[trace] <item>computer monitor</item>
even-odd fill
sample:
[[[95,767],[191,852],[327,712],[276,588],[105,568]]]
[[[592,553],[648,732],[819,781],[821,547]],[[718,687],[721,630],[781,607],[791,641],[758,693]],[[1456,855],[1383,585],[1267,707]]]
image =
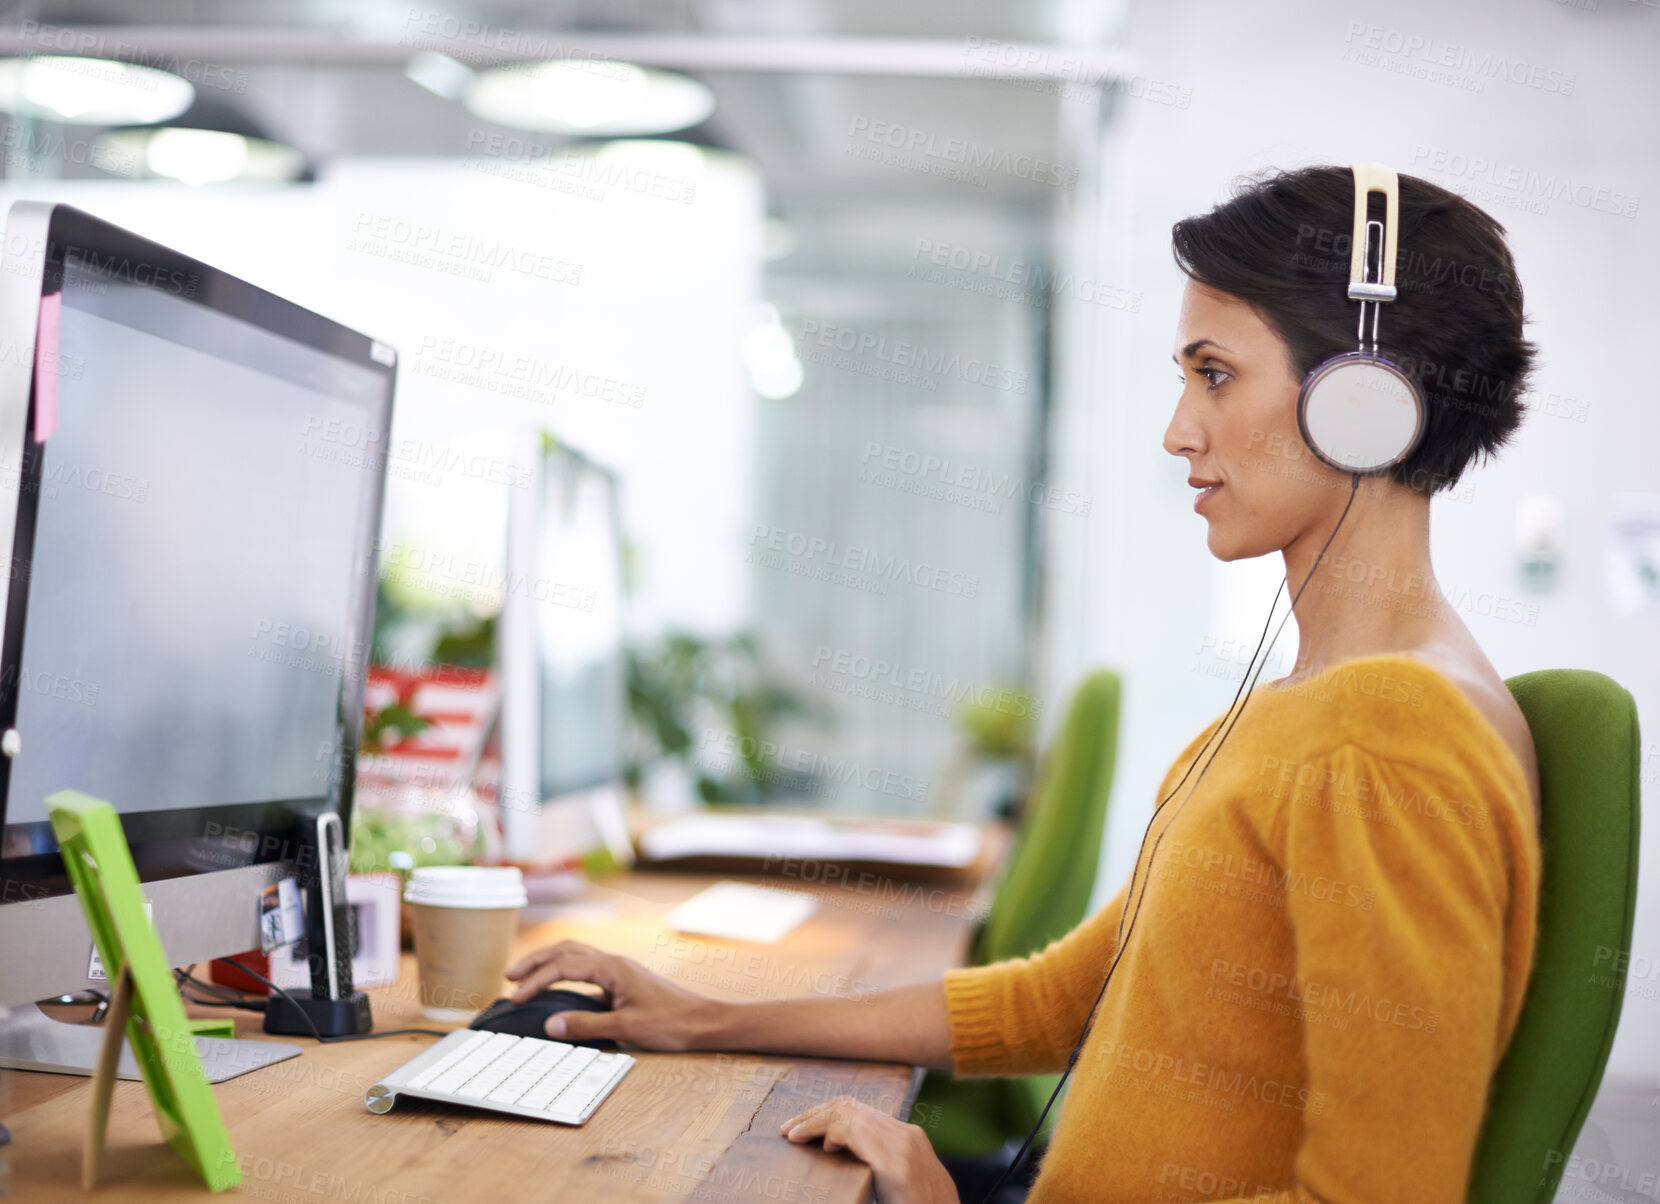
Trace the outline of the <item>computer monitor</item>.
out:
[[[296,871],[294,833],[300,815],[330,808],[348,822],[373,613],[376,553],[395,372],[392,348],[206,264],[65,205],[19,202],[9,211],[0,266],[0,546],[11,566],[0,593],[0,1004],[19,1005],[104,984],[90,972],[91,941],[48,823],[44,797],[68,787],[108,800],[119,812],[161,943],[175,966],[259,947],[259,892]],[[24,1007],[0,1028],[0,1065],[42,1064],[18,1054],[39,1047],[40,1012]]]
[[[500,810],[506,858],[529,867],[566,861],[601,842],[626,858],[628,845],[621,818],[623,729],[627,703],[622,621],[623,580],[619,482],[615,473],[548,435],[529,430],[515,462],[532,465],[525,488],[510,491],[505,589],[497,636],[502,688],[502,779]]]

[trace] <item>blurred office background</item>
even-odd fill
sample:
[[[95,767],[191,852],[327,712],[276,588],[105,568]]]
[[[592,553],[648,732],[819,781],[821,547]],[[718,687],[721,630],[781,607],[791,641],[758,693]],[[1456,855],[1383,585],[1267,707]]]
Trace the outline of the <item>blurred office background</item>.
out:
[[[535,426],[618,474],[625,539],[624,640],[641,673],[677,648],[726,667],[725,707],[690,707],[692,748],[674,757],[639,742],[643,787],[659,807],[732,792],[745,738],[776,772],[749,775],[751,797],[864,814],[984,818],[1018,795],[1079,678],[1103,664],[1124,674],[1123,734],[1097,901],[1126,877],[1159,777],[1182,745],[1231,700],[1283,569],[1277,557],[1225,566],[1210,559],[1181,461],[1159,445],[1178,391],[1169,358],[1182,279],[1169,260],[1170,223],[1222,201],[1235,177],[1264,168],[1377,159],[1469,195],[1508,227],[1543,361],[1529,419],[1510,449],[1434,504],[1433,546],[1442,584],[1502,675],[1564,665],[1605,671],[1633,692],[1646,719],[1643,785],[1660,789],[1659,413],[1645,372],[1660,254],[1660,84],[1650,67],[1660,8],[1633,0],[1508,5],[1124,3],[627,0],[541,4],[74,2],[7,6],[0,54],[70,54],[153,63],[194,84],[191,106],[176,120],[105,117],[85,108],[103,92],[165,92],[83,69],[5,78],[4,197],[67,200],[382,338],[401,355],[384,543],[385,603],[425,632],[488,623],[501,606],[504,514],[522,467],[515,431]],[[1610,1066],[1607,1123],[1581,1140],[1617,1142],[1618,1116],[1660,1117],[1660,835],[1650,823],[1624,1019]],[[1264,676],[1286,673],[1297,642],[1289,623]]]

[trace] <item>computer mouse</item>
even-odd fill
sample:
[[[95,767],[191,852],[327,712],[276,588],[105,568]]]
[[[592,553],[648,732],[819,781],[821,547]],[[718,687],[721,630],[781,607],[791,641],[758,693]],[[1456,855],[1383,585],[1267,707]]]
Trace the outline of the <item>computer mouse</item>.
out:
[[[498,999],[481,1012],[469,1025],[471,1029],[550,1039],[543,1027],[547,1017],[554,1013],[574,1010],[591,1011],[609,1011],[609,1005],[593,995],[566,989],[546,989],[523,1001],[516,1001],[506,998]],[[609,1051],[618,1050],[615,1040],[598,1038],[586,1039],[563,1038],[568,1043]]]

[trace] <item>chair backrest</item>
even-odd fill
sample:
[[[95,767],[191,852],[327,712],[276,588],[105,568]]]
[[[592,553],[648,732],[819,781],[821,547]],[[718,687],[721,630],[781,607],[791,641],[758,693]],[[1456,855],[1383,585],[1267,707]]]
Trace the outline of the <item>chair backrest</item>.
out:
[[[1542,795],[1542,866],[1535,960],[1516,1030],[1493,1080],[1467,1198],[1470,1204],[1548,1204],[1600,1083],[1619,1018],[1630,951],[1638,870],[1640,738],[1635,700],[1624,688],[1604,674],[1582,670],[1545,670],[1506,679],[1529,725],[1537,754]]]
[[[1074,928],[1085,916],[1097,871],[1104,824],[1116,763],[1121,690],[1120,674],[1100,669],[1087,676],[1074,692],[1064,723],[1045,758],[1004,876],[974,947],[974,959],[982,964],[1031,954]]]

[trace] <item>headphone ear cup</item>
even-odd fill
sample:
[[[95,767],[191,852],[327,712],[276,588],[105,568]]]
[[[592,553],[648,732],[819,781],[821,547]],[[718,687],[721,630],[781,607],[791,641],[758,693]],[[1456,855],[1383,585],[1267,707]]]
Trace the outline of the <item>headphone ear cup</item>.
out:
[[[1306,444],[1318,459],[1340,472],[1367,475],[1384,471],[1410,456],[1422,439],[1426,422],[1425,403],[1415,381],[1392,362],[1374,355],[1352,352],[1326,359],[1306,376],[1299,394],[1297,412],[1299,430]]]

